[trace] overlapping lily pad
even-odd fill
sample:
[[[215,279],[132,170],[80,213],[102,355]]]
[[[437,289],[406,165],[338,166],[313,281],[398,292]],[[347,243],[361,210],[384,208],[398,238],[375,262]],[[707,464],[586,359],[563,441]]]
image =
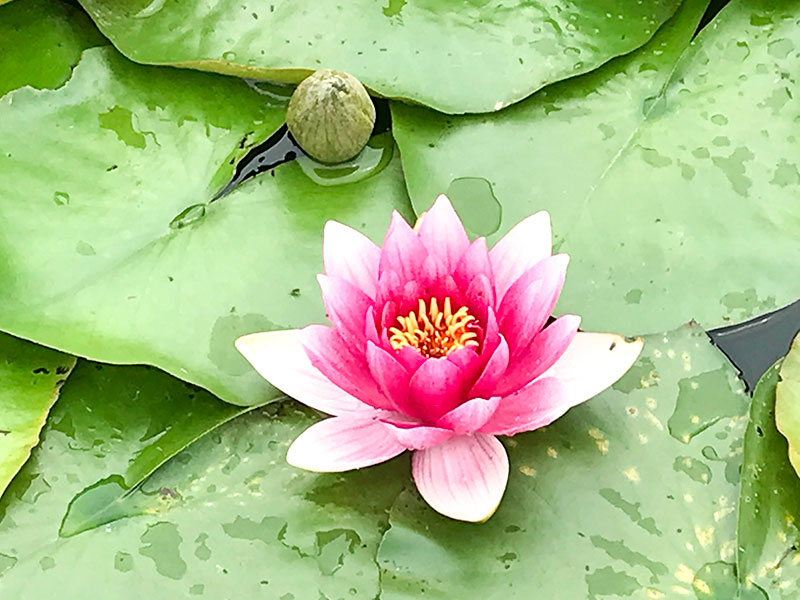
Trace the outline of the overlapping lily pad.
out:
[[[665,335],[647,336],[644,353],[632,370],[610,390],[575,409],[547,429],[513,438],[507,443],[512,472],[505,498],[494,518],[479,527],[447,520],[429,510],[412,492],[403,493],[392,508],[391,525],[380,547],[379,562],[384,570],[382,599],[478,597],[531,598],[670,598],[687,597],[729,599],[736,596],[736,513],[743,434],[747,419],[748,399],[732,368],[697,327],[687,327]]]
[[[778,429],[787,439],[789,447],[788,456],[795,470],[800,476],[800,334],[794,340],[789,352],[782,364],[780,375],[781,380],[777,385],[776,395],[775,418]]]
[[[547,84],[589,71],[610,59],[643,45],[680,4],[680,0],[655,0],[634,3],[624,0],[544,0],[540,2],[484,0],[428,0],[409,2],[405,0],[352,0],[336,3],[321,3],[310,0],[273,0],[268,3],[244,3],[226,0],[210,5],[169,0],[81,0],[106,36],[128,57],[142,63],[176,65],[243,76],[297,82],[317,68],[334,68],[350,72],[379,95],[407,99],[450,113],[492,111],[522,99]]]
[[[732,1],[683,53],[706,1],[689,1],[649,45],[590,74],[546,89],[529,100],[496,115],[459,118],[442,116],[424,109],[393,103],[394,128],[415,210],[425,210],[437,193],[449,190],[460,199],[465,220],[478,224],[476,233],[502,233],[523,217],[539,209],[550,210],[560,250],[572,255],[571,267],[559,309],[584,315],[585,327],[637,333],[667,329],[693,318],[713,327],[795,301],[800,294],[800,278],[786,276],[800,261],[798,194],[800,190],[800,173],[796,153],[800,127],[793,105],[800,68],[800,2]]]
[[[752,597],[760,599],[785,600],[798,597],[800,573],[800,482],[787,457],[787,443],[776,427],[776,385],[784,386],[786,379],[779,383],[779,369],[782,376],[793,368],[791,354],[782,362],[775,365],[764,374],[755,389],[750,415],[750,419],[745,436],[739,515],[737,554],[738,577],[744,598]]]
[[[276,328],[299,326],[325,318],[314,275],[321,270],[321,230],[328,219],[340,220],[377,237],[382,236],[393,208],[411,214],[397,157],[373,177],[353,184],[325,188],[314,183],[293,163],[246,184],[213,205],[206,204],[232,173],[234,161],[281,124],[285,110],[240,80],[209,74],[134,65],[110,48],[87,49],[70,82],[56,90],[18,89],[0,99],[0,273],[0,329],[71,353],[106,362],[152,364],[206,388],[227,401],[247,406],[278,396],[233,349],[237,335]]]
[[[43,442],[0,503],[0,597],[39,598],[55,596],[69,600],[103,595],[117,599],[210,597],[215,598],[348,598],[371,600],[377,596],[379,571],[373,557],[388,518],[388,507],[409,476],[405,459],[364,472],[341,475],[319,475],[298,471],[284,463],[289,442],[316,418],[289,405],[256,409],[207,435],[179,455],[137,488],[147,471],[181,448],[205,428],[213,428],[238,410],[152,368],[112,367],[82,362],[67,385],[44,433]],[[109,491],[114,486],[127,490],[109,505]]]
[[[75,358],[19,340],[0,333],[0,497],[11,480],[29,457],[31,449],[39,442],[39,435],[49,412],[58,397],[59,391],[75,364]]]
[[[82,51],[87,48],[108,43],[85,13],[79,8],[59,0],[24,0],[0,9],[0,96],[11,90],[27,85],[51,88],[58,87],[67,80]],[[0,5],[6,3],[0,0]]]

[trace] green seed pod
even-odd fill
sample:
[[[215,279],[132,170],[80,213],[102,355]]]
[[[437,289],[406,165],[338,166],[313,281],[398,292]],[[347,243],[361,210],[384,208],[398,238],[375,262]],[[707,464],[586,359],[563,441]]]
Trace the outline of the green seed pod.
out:
[[[345,72],[328,69],[323,69],[315,72],[300,83],[292,95],[288,106],[286,120],[289,130],[299,145],[308,155],[321,162],[330,164],[346,161],[357,155],[369,140],[376,117],[375,108],[366,90],[358,80]]]

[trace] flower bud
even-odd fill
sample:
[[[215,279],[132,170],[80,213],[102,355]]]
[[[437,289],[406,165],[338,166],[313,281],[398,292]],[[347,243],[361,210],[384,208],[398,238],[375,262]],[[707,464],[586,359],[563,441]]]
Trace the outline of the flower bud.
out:
[[[357,155],[369,140],[376,117],[375,108],[364,86],[354,77],[341,71],[323,69],[315,72],[300,83],[294,92],[288,105],[286,121],[290,132],[302,149],[314,159],[328,164],[346,161]]]

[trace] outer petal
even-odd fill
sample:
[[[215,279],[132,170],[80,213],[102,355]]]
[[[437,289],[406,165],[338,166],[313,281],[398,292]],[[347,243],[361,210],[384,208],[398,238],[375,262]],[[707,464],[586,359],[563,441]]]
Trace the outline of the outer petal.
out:
[[[416,279],[428,254],[427,248],[398,212],[394,212],[381,251],[379,266],[379,275],[387,271],[392,271],[397,274],[401,283],[412,281]]]
[[[481,398],[474,398],[460,405],[444,415],[437,421],[437,425],[450,430],[458,434],[471,434],[479,430],[497,410],[500,399],[499,396],[487,399]]]
[[[490,281],[494,281],[493,272],[489,258],[489,254],[485,238],[481,237],[474,240],[462,257],[456,267],[453,275],[456,282],[462,289],[467,289],[471,281],[477,276],[482,275],[489,279]]]
[[[406,448],[410,450],[423,450],[440,444],[455,436],[454,432],[443,428],[427,426],[412,426],[408,427],[393,423],[383,422],[389,433],[401,444]]]
[[[436,255],[443,264],[448,272],[452,273],[460,260],[470,245],[468,237],[460,220],[448,198],[443,194],[438,196],[433,205],[423,216],[418,225],[418,235],[430,253]]]
[[[530,342],[539,332],[551,314],[563,286],[569,257],[563,253],[542,260],[529,270],[512,285],[502,300],[498,314],[498,321],[500,330],[506,338],[513,358],[517,352],[526,348]]]
[[[498,408],[492,416],[480,430],[483,433],[497,435],[512,435],[525,431],[530,431],[546,426],[562,415],[573,406],[564,392],[564,387],[556,378],[540,378],[521,390],[501,400]]]
[[[472,522],[486,521],[496,510],[502,498],[508,478],[509,466],[507,455],[503,445],[493,436],[476,434],[471,436],[459,436],[437,446],[414,453],[412,460],[412,473],[419,492],[429,505],[438,512],[453,519]]]
[[[416,417],[421,416],[414,413],[408,409],[407,402],[410,375],[403,365],[388,352],[368,341],[366,355],[369,369],[379,388],[386,398],[390,399],[396,411]]]
[[[578,332],[565,352],[554,365],[541,376],[556,378],[561,382],[570,405],[576,405],[598,394],[618,380],[634,364],[642,349],[645,342],[640,338],[629,340],[620,335],[608,333]]]
[[[528,348],[518,353],[510,363],[502,378],[491,392],[501,396],[505,396],[522,388],[541,375],[557,361],[566,350],[576,334],[581,318],[574,315],[563,315],[545,328],[532,340]]]
[[[324,303],[329,318],[339,333],[350,347],[357,350],[363,351],[365,340],[365,321],[368,310],[372,305],[372,300],[360,288],[341,278],[322,275],[317,276],[322,293]]]
[[[549,214],[543,210],[516,224],[490,251],[490,259],[495,279],[495,286],[498,302],[502,301],[506,292],[523,273],[545,258],[551,255],[552,240]]]
[[[373,465],[386,461],[403,452],[406,448],[387,432],[383,423],[374,420],[348,416],[326,419],[309,427],[292,443],[287,455],[287,462],[293,466],[311,471],[322,472],[341,472]]]
[[[471,397],[485,397],[494,395],[494,391],[498,386],[498,382],[505,372],[508,366],[509,360],[509,349],[506,340],[501,335],[499,344],[496,349],[487,362],[480,376],[468,394]]]
[[[361,289],[370,298],[375,299],[380,255],[380,250],[374,243],[361,233],[343,224],[333,221],[328,221],[324,227],[323,257],[326,274],[344,279]]]
[[[393,403],[383,395],[368,369],[364,356],[355,354],[334,329],[319,325],[310,325],[298,331],[298,337],[312,365],[334,384],[365,403],[375,408],[389,410],[395,410]]]
[[[236,347],[264,378],[283,392],[302,403],[315,409],[333,415],[357,412],[371,413],[373,409],[335,385],[313,366],[302,346],[298,334],[298,330],[284,330],[252,334],[241,337],[235,341]]]

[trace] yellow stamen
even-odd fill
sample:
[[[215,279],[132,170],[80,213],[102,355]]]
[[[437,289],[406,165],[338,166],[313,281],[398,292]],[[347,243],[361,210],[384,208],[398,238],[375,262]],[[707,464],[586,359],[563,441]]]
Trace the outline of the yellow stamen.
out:
[[[412,311],[405,316],[397,316],[398,327],[389,328],[390,337],[389,341],[396,351],[408,346],[414,347],[427,357],[438,358],[446,356],[456,350],[466,347],[479,347],[476,330],[476,318],[470,314],[468,308],[463,306],[453,313],[450,298],[445,297],[441,311],[436,297],[430,299],[429,307],[423,299],[418,299],[418,312]]]

